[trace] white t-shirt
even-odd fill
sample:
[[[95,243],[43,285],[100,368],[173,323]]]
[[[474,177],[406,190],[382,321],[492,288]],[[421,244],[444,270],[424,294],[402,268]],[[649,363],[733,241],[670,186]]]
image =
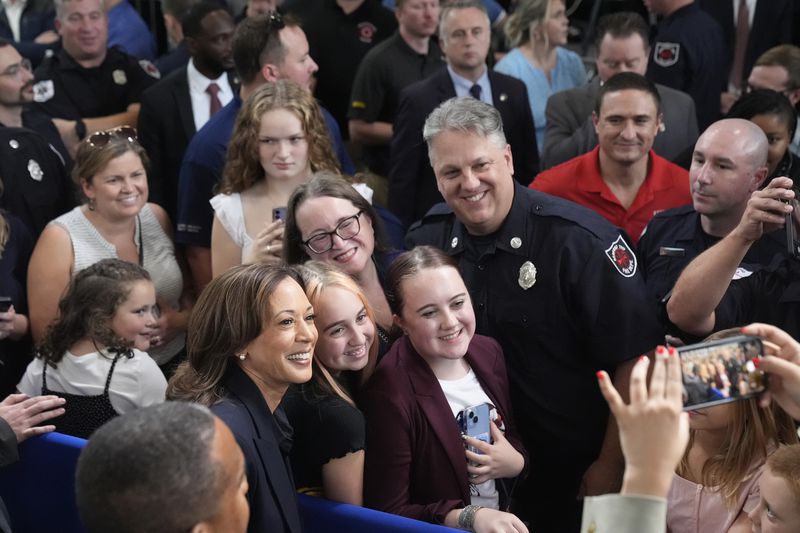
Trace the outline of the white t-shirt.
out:
[[[492,404],[491,400],[481,386],[471,367],[466,376],[456,380],[438,380],[453,414],[454,418],[465,408],[485,403]],[[495,509],[499,509],[499,496],[494,480],[492,479],[478,485],[470,483],[471,504]],[[492,408],[492,419],[496,418],[496,410]]]
[[[134,349],[134,357],[130,359],[124,356],[120,357],[114,369],[109,388],[109,396],[112,407],[121,415],[139,408],[163,402],[167,384],[164,376],[156,363],[147,353]],[[107,377],[113,361],[113,356],[105,356],[98,352],[93,352],[79,357],[67,352],[55,368],[47,367],[47,388],[53,391],[86,396],[99,395],[103,393]],[[17,387],[19,391],[30,396],[40,396],[42,389],[42,375],[44,360],[36,357],[28,366],[25,373]]]

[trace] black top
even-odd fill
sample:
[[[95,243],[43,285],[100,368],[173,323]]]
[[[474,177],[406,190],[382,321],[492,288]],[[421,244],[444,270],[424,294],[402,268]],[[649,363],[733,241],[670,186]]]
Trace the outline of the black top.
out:
[[[407,246],[426,244],[437,246],[456,258],[475,307],[477,333],[496,338],[504,350],[510,379],[512,404],[525,447],[531,452],[531,487],[540,491],[529,511],[543,516],[559,514],[546,507],[574,503],[581,475],[598,454],[606,428],[608,409],[598,390],[595,373],[599,369],[610,370],[650,349],[663,339],[653,306],[646,297],[643,280],[637,271],[636,259],[617,229],[595,213],[576,204],[515,184],[513,204],[502,226],[486,243],[474,245],[475,240],[444,203],[436,206],[409,230]]]
[[[57,54],[45,60],[35,72],[34,99],[40,110],[50,116],[72,120],[106,116],[126,111],[130,104],[138,102],[142,91],[157,81],[159,74],[154,65],[144,60],[139,61],[115,46],[108,50],[102,65],[92,68],[84,68],[63,50]]]
[[[48,365],[46,361],[43,366],[41,395],[53,395],[66,399],[64,415],[51,419],[47,424],[54,424],[58,432],[86,439],[97,429],[115,417],[119,415],[110,402],[109,391],[110,382],[117,362],[121,356],[133,357],[133,353],[129,351],[120,351],[115,355],[108,373],[104,389],[102,394],[89,396],[79,395],[63,392],[54,391],[47,388],[46,374]]]
[[[347,136],[347,115],[353,81],[360,63],[370,49],[393,34],[397,28],[397,22],[393,13],[382,6],[380,0],[366,0],[353,12],[345,14],[335,0],[289,0],[282,5],[285,11],[298,17],[309,42],[311,56],[319,66],[315,95],[336,119],[342,131]]]
[[[397,31],[393,36],[380,43],[367,53],[358,69],[353,86],[348,114],[348,118],[363,120],[367,122],[394,122],[401,91],[407,86],[423,79],[444,67],[445,63],[435,37],[429,40],[428,53],[424,55],[418,53],[409,46]],[[364,149],[370,170],[380,175],[388,176],[389,154],[389,146],[364,145]]]
[[[638,244],[637,252],[649,295],[659,308],[659,317],[665,327],[672,329],[665,310],[666,299],[684,268],[696,257],[711,246],[718,242],[721,238],[708,235],[702,228],[699,214],[689,205],[663,211],[654,216],[649,223]],[[786,254],[786,241],[785,230],[781,229],[766,235],[752,246],[741,263],[746,266],[769,265],[775,257]],[[685,342],[694,337],[672,330],[681,336]]]
[[[651,45],[651,52],[647,72],[647,78],[654,82],[686,92],[693,98],[696,107],[699,131],[703,131],[720,116],[720,93],[728,87],[726,60],[727,54],[720,24],[693,2],[679,9],[659,22],[656,34]]]
[[[360,411],[337,396],[317,396],[308,385],[290,389],[281,404],[293,430],[293,441],[291,455],[291,463],[296,486],[299,491],[315,495],[324,495],[322,473],[322,467],[331,460],[341,458],[350,453],[364,449],[365,435],[365,426],[364,417]]]
[[[800,259],[785,259],[746,277],[733,281],[716,310],[715,330],[743,326],[756,321],[774,325],[786,331],[795,339],[800,339]]]
[[[41,135],[25,128],[1,127],[0,132],[0,173],[5,189],[0,201],[0,206],[17,216],[37,237],[49,222],[72,208],[76,203],[75,193],[60,157]]]

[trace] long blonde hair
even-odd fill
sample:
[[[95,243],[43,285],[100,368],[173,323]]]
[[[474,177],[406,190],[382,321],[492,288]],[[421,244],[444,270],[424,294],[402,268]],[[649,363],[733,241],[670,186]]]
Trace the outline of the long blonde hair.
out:
[[[511,47],[516,47],[527,42],[531,39],[530,31],[533,24],[536,27],[540,26],[550,18],[552,0],[521,0],[518,4],[513,14],[509,16],[505,26],[505,33]]]
[[[730,508],[736,504],[743,483],[759,470],[752,467],[755,460],[763,464],[772,450],[782,444],[796,444],[798,440],[794,422],[790,416],[774,403],[768,408],[759,407],[757,398],[734,402],[732,419],[725,439],[717,454],[709,458],[702,467],[700,483],[708,487],[715,487]],[[677,474],[687,478],[689,471],[688,457],[697,432],[691,429],[689,443],[677,470]],[[705,339],[707,341],[727,338],[742,334],[735,328],[718,332]]]
[[[335,267],[321,261],[308,261],[303,265],[299,265],[295,267],[303,279],[306,289],[306,293],[312,305],[316,308],[324,290],[334,287],[341,288],[353,294],[362,302],[368,318],[372,323],[377,331],[377,324],[372,310],[366,296],[358,285],[352,278]],[[322,363],[318,357],[313,357],[313,373],[311,384],[322,394],[335,394],[350,404],[355,406],[353,399],[348,392]],[[368,360],[366,366],[361,370],[357,372],[358,379],[357,383],[360,387],[367,381],[373,372],[377,362],[379,343],[377,332],[368,352]]]

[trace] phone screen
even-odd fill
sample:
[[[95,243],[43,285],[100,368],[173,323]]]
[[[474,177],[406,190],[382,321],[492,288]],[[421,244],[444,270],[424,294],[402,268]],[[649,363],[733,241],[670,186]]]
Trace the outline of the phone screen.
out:
[[[739,336],[677,348],[682,364],[684,391],[684,410],[694,410],[756,396],[766,389],[766,374],[758,368],[756,358],[762,357],[763,347],[760,337]]]

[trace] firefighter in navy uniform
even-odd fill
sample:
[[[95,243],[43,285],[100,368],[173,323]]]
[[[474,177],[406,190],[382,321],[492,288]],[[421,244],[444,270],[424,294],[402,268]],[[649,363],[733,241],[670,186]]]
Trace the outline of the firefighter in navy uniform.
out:
[[[655,37],[651,44],[651,55],[648,65],[646,77],[652,81],[687,93],[693,98],[697,113],[698,125],[701,132],[720,116],[720,95],[727,87],[726,60],[727,56],[722,29],[718,23],[695,3],[684,0],[644,0],[650,10],[665,17],[658,24]]]
[[[635,257],[624,237],[599,215],[576,204],[520,186],[514,182],[510,147],[505,142],[500,115],[493,107],[469,97],[446,100],[427,119],[424,132],[437,184],[448,205],[438,204],[408,231],[407,246],[426,244],[437,246],[456,258],[472,298],[479,333],[497,338],[504,350],[510,378],[512,401],[526,448],[531,458],[528,481],[515,488],[513,511],[530,523],[532,531],[561,533],[579,530],[580,504],[575,500],[584,474],[589,492],[614,492],[621,473],[603,461],[619,455],[618,442],[604,442],[609,414],[597,388],[595,372],[600,369],[618,369],[616,378],[627,380],[632,360],[664,339],[655,317],[655,309],[647,299]]]

